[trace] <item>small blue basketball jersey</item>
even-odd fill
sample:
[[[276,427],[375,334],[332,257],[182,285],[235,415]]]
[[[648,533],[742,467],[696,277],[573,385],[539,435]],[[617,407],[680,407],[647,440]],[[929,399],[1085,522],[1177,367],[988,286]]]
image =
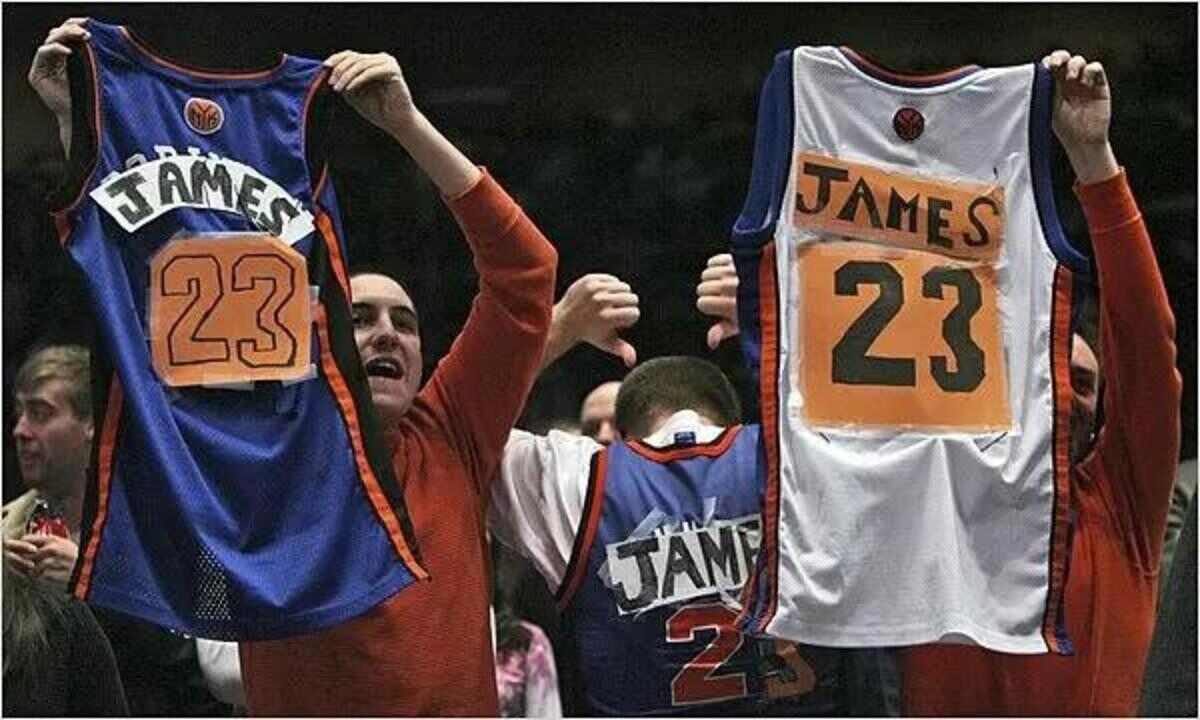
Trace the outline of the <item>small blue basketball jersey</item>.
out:
[[[424,576],[387,447],[382,443],[353,337],[340,214],[325,168],[321,138],[330,99],[325,70],[319,61],[287,56],[261,71],[230,73],[186,68],[163,59],[126,28],[89,21],[90,40],[77,47],[69,67],[75,122],[68,181],[54,214],[62,244],[83,271],[99,330],[93,365],[97,434],[73,590],[78,598],[194,636],[228,639],[270,639],[317,630],[360,614]]]
[[[636,441],[614,444],[593,458],[587,500],[572,556],[560,589],[559,603],[575,631],[590,712],[603,715],[829,715],[841,713],[844,656],[839,651],[746,636],[735,629],[736,609],[729,605],[753,569],[761,537],[762,475],[760,471],[758,426],[728,428],[710,443],[697,444],[692,433],[678,433],[672,446],[657,449]]]

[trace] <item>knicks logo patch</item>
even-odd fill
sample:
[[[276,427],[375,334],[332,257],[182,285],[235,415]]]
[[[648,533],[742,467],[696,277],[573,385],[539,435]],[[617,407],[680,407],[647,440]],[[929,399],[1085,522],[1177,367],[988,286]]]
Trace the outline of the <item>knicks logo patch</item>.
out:
[[[901,139],[911,143],[923,133],[925,122],[923,115],[915,108],[905,107],[898,110],[893,117],[893,129]]]
[[[203,135],[210,135],[216,132],[223,126],[224,116],[222,108],[216,103],[207,99],[194,97],[187,101],[184,108],[184,115],[188,126],[196,132]]]

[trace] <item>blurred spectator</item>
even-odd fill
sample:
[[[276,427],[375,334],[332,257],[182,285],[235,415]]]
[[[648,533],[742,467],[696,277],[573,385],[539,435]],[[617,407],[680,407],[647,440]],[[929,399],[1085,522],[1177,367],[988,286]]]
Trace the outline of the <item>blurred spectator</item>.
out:
[[[14,396],[16,421],[13,431],[22,478],[28,491],[0,509],[3,525],[5,555],[15,571],[42,579],[65,591],[78,551],[77,543],[93,431],[88,350],[78,346],[48,346],[31,355],[18,371]]]
[[[502,717],[559,718],[563,717],[554,652],[546,633],[537,625],[522,617],[518,611],[521,586],[528,576],[527,563],[497,543],[492,543],[494,579],[493,603],[496,627],[496,680]]]
[[[45,583],[14,570],[6,557],[3,566],[3,715],[10,716],[62,717],[127,716],[129,712],[111,647],[87,606]]]
[[[1197,485],[1197,460],[1194,458],[1180,462],[1171,500],[1163,546],[1163,557],[1160,568],[1160,606],[1163,601],[1163,595],[1171,569],[1186,515],[1196,493]]]
[[[580,409],[580,433],[595,440],[603,445],[607,445],[618,439],[615,423],[616,398],[620,385],[620,381],[608,381],[594,388],[586,397]]]
[[[92,611],[109,639],[120,673],[131,713],[135,716],[183,717],[229,717],[233,708],[218,700],[210,691],[200,667],[196,640],[187,636],[176,634],[157,626],[123,614],[93,605]]]
[[[1143,716],[1197,717],[1197,508],[1193,501],[1184,522],[1177,557],[1164,588],[1158,621],[1147,662],[1140,711]]]
[[[556,430],[574,435],[582,435],[582,429],[579,423],[573,419],[563,418],[559,418],[551,420],[547,424],[546,431]]]
[[[31,489],[2,509],[5,558],[14,573],[37,578],[64,594],[77,557],[83,497],[94,429],[91,413],[89,351],[79,346],[49,345],[37,351],[18,370],[14,396],[16,424],[13,430],[23,482]],[[107,638],[106,652],[115,657],[130,709],[137,715],[228,715],[230,709],[213,698],[204,686],[193,640],[112,611],[94,607],[88,617],[93,625],[98,621]]]

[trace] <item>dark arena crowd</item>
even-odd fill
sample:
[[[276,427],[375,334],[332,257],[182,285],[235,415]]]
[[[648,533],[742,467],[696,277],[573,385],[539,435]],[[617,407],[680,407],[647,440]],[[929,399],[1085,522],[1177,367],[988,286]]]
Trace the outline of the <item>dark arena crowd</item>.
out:
[[[4,4],[3,212],[4,403],[2,712],[4,716],[341,717],[796,716],[1197,716],[1196,215],[1196,4],[420,4],[312,3]]]

